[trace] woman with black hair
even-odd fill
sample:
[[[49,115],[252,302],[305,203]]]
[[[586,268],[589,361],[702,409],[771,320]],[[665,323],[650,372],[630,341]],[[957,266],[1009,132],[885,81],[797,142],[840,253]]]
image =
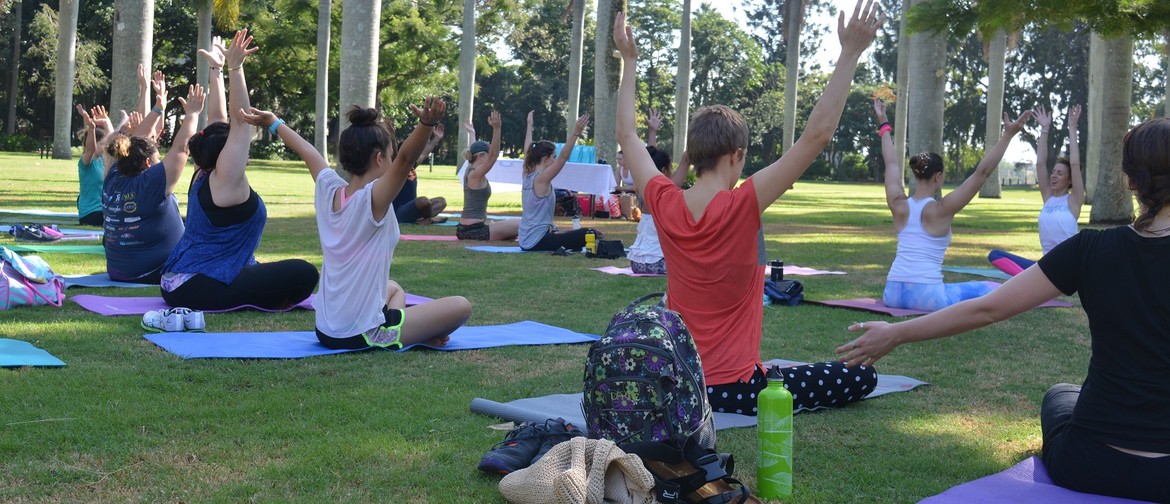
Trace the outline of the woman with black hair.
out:
[[[896,255],[888,275],[882,302],[889,307],[930,311],[938,310],[955,303],[984,295],[999,285],[994,282],[979,281],[944,284],[941,268],[944,256],[951,240],[951,225],[955,215],[969,203],[986,180],[994,174],[1009,143],[1033,113],[1028,110],[1013,122],[1004,114],[1004,134],[978,165],[973,173],[956,189],[940,200],[935,200],[933,196],[941,190],[944,179],[943,159],[933,151],[913,155],[909,164],[917,183],[914,196],[908,198],[902,183],[903,170],[897,159],[892,140],[892,126],[887,122],[885,104],[876,98],[873,105],[879,125],[883,157],[886,166],[885,183],[887,204],[892,214],[898,242]]]
[[[554,208],[556,204],[556,196],[551,182],[560,172],[570,157],[574,144],[587,126],[589,115],[579,116],[572,134],[562,148],[559,156],[554,157],[556,149],[552,142],[544,140],[535,143],[526,152],[523,170],[522,199],[522,214],[518,232],[519,244],[524,251],[555,251],[562,247],[567,250],[579,250],[585,246],[585,235],[591,231],[600,239],[603,235],[598,231],[591,228],[582,228],[568,231],[558,232],[553,222]]]
[[[308,298],[317,284],[318,276],[316,268],[305,260],[294,259],[260,264],[254,258],[267,218],[266,208],[259,196],[249,185],[245,171],[253,128],[236,116],[230,123],[214,122],[192,137],[186,145],[197,168],[189,190],[186,230],[164,265],[161,285],[163,298],[170,305],[202,310],[220,310],[245,305],[271,310],[286,309]],[[257,50],[246,30],[239,30],[228,49],[218,45],[212,52],[200,51],[216,66],[227,66],[230,84],[229,105],[233,110],[249,108],[248,95],[243,68],[244,59]],[[212,71],[209,120],[227,119],[222,97],[222,81],[216,82],[219,71]]]

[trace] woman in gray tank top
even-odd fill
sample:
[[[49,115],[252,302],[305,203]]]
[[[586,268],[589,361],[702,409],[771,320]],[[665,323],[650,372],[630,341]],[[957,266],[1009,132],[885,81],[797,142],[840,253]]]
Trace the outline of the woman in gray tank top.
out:
[[[574,144],[583,131],[589,119],[589,115],[583,115],[577,121],[572,134],[561,151],[560,155],[554,158],[555,144],[544,139],[531,147],[526,154],[523,172],[522,200],[523,212],[518,231],[521,248],[527,251],[554,251],[562,247],[568,250],[578,250],[584,247],[586,233],[593,232],[599,240],[603,235],[599,231],[589,228],[558,232],[553,222],[555,195],[551,181],[560,173],[571,154]]]
[[[481,140],[473,142],[463,156],[470,163],[463,179],[464,205],[460,220],[456,230],[456,236],[463,240],[510,240],[517,237],[520,219],[509,219],[492,223],[487,222],[487,204],[491,194],[491,186],[486,176],[498,159],[500,150],[502,122],[499,112],[492,111],[487,122],[493,129],[491,145]]]

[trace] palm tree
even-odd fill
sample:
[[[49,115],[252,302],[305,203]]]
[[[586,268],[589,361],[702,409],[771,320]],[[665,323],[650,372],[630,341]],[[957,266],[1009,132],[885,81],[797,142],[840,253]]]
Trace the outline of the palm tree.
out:
[[[192,0],[192,5],[197,13],[198,28],[197,49],[210,49],[212,41],[212,29],[213,25],[223,31],[233,31],[238,21],[239,7],[240,0]],[[207,89],[209,82],[209,66],[207,60],[201,57],[196,59],[197,71],[197,83]],[[201,128],[207,121],[207,108],[201,112],[199,123]]]
[[[20,89],[20,83],[19,74],[21,50],[21,38],[22,0],[16,0],[13,7],[12,14],[17,22],[14,23],[12,65],[9,85],[7,119],[5,123],[6,127],[6,132],[9,136],[15,133],[16,119],[16,109],[17,99]]]
[[[331,0],[319,0],[318,13],[317,40],[317,67],[314,144],[321,155],[327,159],[328,129],[328,83],[331,19],[332,4]]]
[[[376,102],[376,85],[377,79],[380,33],[381,4],[379,0],[349,0],[343,5],[342,24],[342,37],[340,61],[340,85],[339,96],[340,106],[339,131],[343,131],[349,125],[344,113],[350,106],[373,107]]]
[[[902,122],[915,125],[907,132],[907,144],[911,153],[934,152],[943,155],[944,97],[945,85],[946,35],[932,32],[921,32],[910,34],[908,44],[909,48],[908,79],[910,86],[908,95],[907,114]],[[931,0],[910,0],[911,8]],[[911,178],[912,192],[915,179]]]
[[[73,92],[76,61],[78,9],[78,0],[60,0],[58,16],[58,38],[57,55],[55,63],[55,98],[54,107],[55,115],[52,155],[54,159],[69,159],[72,155],[70,148],[71,142],[73,103]]]
[[[804,0],[787,0],[785,4],[785,18],[783,22],[786,42],[786,75],[785,104],[783,123],[783,148],[785,153],[793,143],[795,134],[796,113],[800,58],[800,48],[799,41],[801,27],[803,22]]]
[[[572,11],[572,23],[570,57],[568,98],[566,118],[567,129],[566,134],[566,141],[571,138],[575,123],[575,118],[579,116],[580,102],[583,49],[584,0],[570,0],[570,7]]]
[[[899,165],[903,167],[903,173],[906,174],[906,146],[907,124],[910,82],[909,84],[909,38],[907,26],[907,14],[909,10],[909,1],[903,0],[901,4],[901,9],[899,29],[899,36],[896,49],[897,53],[896,75],[897,99],[895,106],[894,143]]]
[[[614,18],[617,12],[628,12],[626,0],[597,0],[597,25],[595,40],[595,108],[593,116],[594,136],[597,157],[612,160],[616,158],[616,97],[622,69],[622,60],[614,57],[616,48],[613,42],[612,29]]]
[[[680,160],[685,151],[689,121],[689,113],[691,70],[691,0],[683,0],[683,9],[681,22],[676,89],[676,105],[673,158],[676,162]]]
[[[459,64],[459,124],[467,124],[472,119],[476,66],[476,33],[475,0],[464,0],[463,20]],[[469,141],[466,135],[458,134],[457,139],[458,152],[462,153],[469,148]]]
[[[998,141],[1001,133],[1005,79],[1005,62],[1008,45],[1007,33],[1002,30],[997,30],[989,41],[985,44],[988,61],[988,76],[989,82],[987,94],[985,152],[990,150]],[[1001,184],[997,169],[997,175],[988,178],[980,189],[979,197],[984,198],[1001,198]]]
[[[1133,54],[1134,44],[1132,35],[1122,35],[1107,39],[1094,32],[1091,39],[1090,74],[1090,105],[1089,144],[1086,168],[1087,179],[1092,185],[1086,184],[1087,193],[1092,195],[1091,223],[1098,224],[1130,223],[1133,219],[1133,208],[1132,197],[1124,182],[1120,164],[1123,135],[1128,131],[1131,108]]]
[[[147,69],[151,68],[154,18],[154,0],[114,0],[114,23],[113,30],[110,111],[135,110],[141,102],[150,102],[141,98],[137,75],[137,69],[140,64]]]

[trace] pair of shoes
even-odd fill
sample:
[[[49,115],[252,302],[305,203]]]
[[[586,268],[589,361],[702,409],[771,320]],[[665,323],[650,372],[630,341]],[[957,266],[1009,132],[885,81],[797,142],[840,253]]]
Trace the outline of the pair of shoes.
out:
[[[203,312],[180,307],[171,309],[150,311],[143,315],[141,327],[151,332],[206,332],[205,320]]]
[[[524,422],[508,433],[503,441],[497,444],[485,454],[478,466],[478,469],[489,473],[505,475],[536,463],[557,444],[575,437],[581,437],[585,434],[578,428],[561,418],[547,420],[542,423]]]
[[[54,242],[60,240],[64,235],[51,227],[35,225],[16,225],[12,227],[10,233],[19,241]]]
[[[565,249],[562,245],[556,250],[550,253],[550,255],[559,256],[569,256],[573,255],[573,251]]]

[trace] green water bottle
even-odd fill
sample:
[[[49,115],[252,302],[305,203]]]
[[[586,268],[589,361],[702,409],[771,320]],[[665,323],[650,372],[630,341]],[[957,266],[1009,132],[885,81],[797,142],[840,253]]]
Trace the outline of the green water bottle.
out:
[[[784,386],[782,374],[778,366],[774,366],[767,372],[767,387],[758,395],[758,424],[759,458],[757,466],[757,492],[761,497],[772,499],[790,496],[792,492],[793,420],[793,399],[791,394]]]

